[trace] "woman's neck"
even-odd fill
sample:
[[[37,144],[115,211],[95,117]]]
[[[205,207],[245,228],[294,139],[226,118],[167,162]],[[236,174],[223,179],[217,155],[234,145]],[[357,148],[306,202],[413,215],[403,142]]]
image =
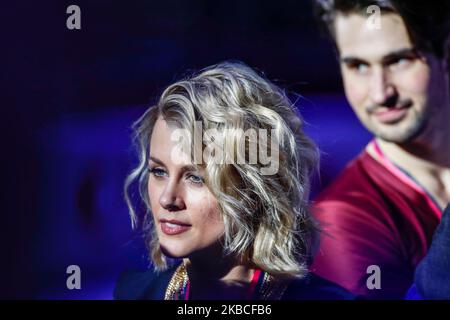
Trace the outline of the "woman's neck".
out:
[[[249,294],[250,284],[255,270],[247,265],[236,263],[235,259],[227,257],[215,258],[208,255],[203,257],[191,257],[185,260],[185,262],[190,283],[190,287],[189,298],[198,300],[211,299],[249,299]]]

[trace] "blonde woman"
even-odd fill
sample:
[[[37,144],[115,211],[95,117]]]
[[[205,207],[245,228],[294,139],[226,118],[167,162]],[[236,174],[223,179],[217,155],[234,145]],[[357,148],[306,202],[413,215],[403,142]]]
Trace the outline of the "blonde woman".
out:
[[[169,86],[162,94],[157,104],[149,109],[134,125],[141,163],[128,177],[124,186],[133,224],[144,227],[153,269],[139,273],[124,273],[120,278],[114,293],[115,299],[174,299],[178,300],[205,299],[333,299],[352,298],[344,289],[308,273],[307,269],[315,228],[308,209],[309,177],[316,164],[318,154],[315,145],[303,132],[301,119],[282,90],[242,63],[225,62],[205,69],[199,73]],[[147,211],[140,216],[128,195],[130,185],[136,182],[139,186],[139,195]]]

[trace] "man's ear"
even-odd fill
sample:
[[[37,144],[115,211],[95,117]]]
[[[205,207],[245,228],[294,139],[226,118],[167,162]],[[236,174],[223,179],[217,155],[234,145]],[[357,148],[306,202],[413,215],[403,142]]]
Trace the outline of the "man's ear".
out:
[[[448,36],[446,41],[445,44],[444,50],[445,64],[446,69],[450,75],[450,36]]]

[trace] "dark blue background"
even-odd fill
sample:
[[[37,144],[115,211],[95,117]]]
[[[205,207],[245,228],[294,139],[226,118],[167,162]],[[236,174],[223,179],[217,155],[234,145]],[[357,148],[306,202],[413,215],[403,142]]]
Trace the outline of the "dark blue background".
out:
[[[314,22],[308,1],[289,0],[267,1],[173,1],[116,1],[29,1],[11,2],[4,8],[2,86],[2,165],[1,266],[0,298],[87,299],[110,299],[117,274],[126,267],[144,268],[148,265],[139,235],[132,232],[127,210],[123,200],[123,179],[136,162],[130,142],[130,125],[157,97],[164,87],[189,72],[226,59],[238,59],[262,71],[271,79],[289,91],[302,94],[297,104],[307,122],[306,129],[322,149],[321,177],[315,179],[314,194],[328,184],[351,158],[357,154],[370,138],[353,114],[344,97],[337,64],[330,43],[320,35]],[[82,290],[66,289],[66,267],[72,264],[79,265],[82,272]],[[67,30],[66,25],[66,7],[75,3],[81,7],[81,30]]]

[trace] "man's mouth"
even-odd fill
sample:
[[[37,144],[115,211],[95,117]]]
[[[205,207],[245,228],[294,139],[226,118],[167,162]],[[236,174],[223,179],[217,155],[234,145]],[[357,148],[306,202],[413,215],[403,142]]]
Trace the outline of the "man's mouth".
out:
[[[406,115],[410,106],[413,105],[410,103],[405,103],[397,107],[379,107],[375,109],[372,113],[376,118],[379,122],[386,124],[392,124],[397,122],[403,119]]]

